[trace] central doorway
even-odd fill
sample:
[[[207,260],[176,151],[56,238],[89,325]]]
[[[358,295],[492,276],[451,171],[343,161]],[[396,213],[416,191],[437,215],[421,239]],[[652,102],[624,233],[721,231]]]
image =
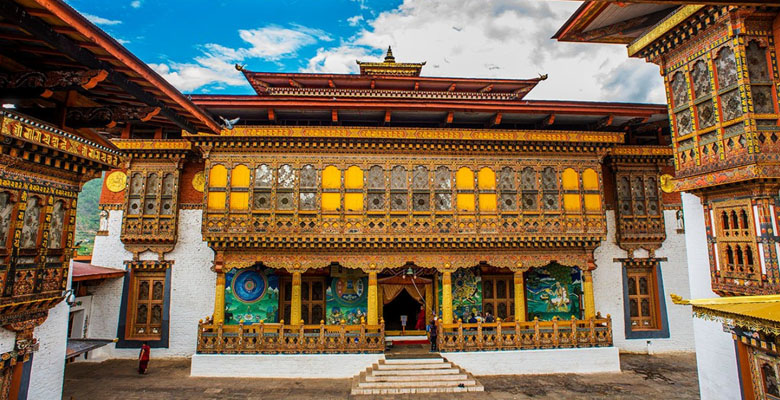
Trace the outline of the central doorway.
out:
[[[401,315],[407,315],[406,331],[414,330],[417,322],[417,316],[422,305],[419,301],[414,298],[404,289],[391,301],[383,306],[383,317],[385,321],[386,331],[402,331]]]

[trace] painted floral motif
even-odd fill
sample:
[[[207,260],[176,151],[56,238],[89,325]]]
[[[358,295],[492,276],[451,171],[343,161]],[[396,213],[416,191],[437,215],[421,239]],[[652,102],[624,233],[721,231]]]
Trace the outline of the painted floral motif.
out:
[[[759,45],[757,41],[751,41],[746,50],[748,71],[751,82],[766,82],[771,81],[769,74],[767,61],[766,50]]]
[[[677,72],[674,76],[671,83],[674,105],[675,107],[679,107],[688,104],[689,100],[687,86],[685,77],[682,72]]]
[[[729,121],[741,117],[743,114],[742,104],[740,95],[739,90],[733,90],[721,96],[721,105],[723,112],[724,121]]]
[[[697,99],[710,94],[712,89],[711,85],[709,69],[705,61],[699,60],[694,65],[691,71],[692,78],[693,80],[694,94]]]
[[[774,113],[774,102],[772,94],[772,86],[760,86],[752,85],[752,93],[755,112],[761,114],[770,114]]]
[[[718,74],[718,81],[720,89],[724,89],[737,84],[737,66],[735,56],[733,50],[729,47],[724,47],[719,53],[717,58],[715,59],[715,63]]]
[[[677,130],[677,135],[682,136],[687,135],[693,131],[693,122],[691,116],[690,110],[687,109],[676,114]]]
[[[704,102],[697,105],[697,111],[699,119],[699,128],[702,129],[708,128],[714,126],[716,122],[714,108],[713,103],[708,100]]]

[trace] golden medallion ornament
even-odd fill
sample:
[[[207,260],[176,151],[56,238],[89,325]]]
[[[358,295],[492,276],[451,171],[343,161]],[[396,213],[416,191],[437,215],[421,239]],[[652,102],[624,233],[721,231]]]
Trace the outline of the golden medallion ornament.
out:
[[[674,185],[672,176],[668,174],[664,174],[659,177],[660,185],[661,190],[666,193],[672,193],[674,190],[675,185]]]
[[[201,172],[196,173],[192,180],[192,185],[195,190],[202,193],[204,191],[205,187],[205,175],[204,171],[199,171]]]
[[[112,192],[116,193],[125,190],[127,183],[127,175],[122,171],[115,171],[106,176],[106,187]]]

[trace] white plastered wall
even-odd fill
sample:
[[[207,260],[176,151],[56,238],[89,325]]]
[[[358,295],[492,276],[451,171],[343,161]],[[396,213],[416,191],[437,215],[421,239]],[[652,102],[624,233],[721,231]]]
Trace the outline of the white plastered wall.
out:
[[[190,356],[195,353],[198,321],[212,314],[216,279],[216,274],[211,270],[214,253],[202,239],[201,228],[202,211],[198,210],[180,210],[179,215],[178,240],[175,249],[166,255],[166,260],[174,260],[171,273],[169,328],[169,348],[152,348],[152,357],[171,357]],[[116,338],[118,325],[124,278],[105,280],[94,293],[88,337]],[[121,233],[122,211],[112,210],[109,214],[109,235],[96,237],[92,261],[93,265],[125,269],[124,261],[132,259],[132,254],[126,251],[119,238]],[[91,353],[90,360],[94,361],[109,358],[136,358],[138,353],[138,349],[118,349],[112,344]],[[141,258],[157,260],[157,256],[147,253]]]
[[[34,331],[34,336],[38,341],[38,349],[33,356],[30,379],[28,389],[28,399],[52,400],[61,398],[64,377],[65,359],[67,347],[69,311],[71,307],[64,301],[62,301],[49,311],[47,319],[38,327]],[[72,266],[71,262],[66,288],[71,289]]]
[[[695,345],[701,398],[705,400],[726,399],[737,399],[741,398],[737,366],[735,346],[730,334],[723,331],[721,323],[694,318],[693,329],[695,337]],[[689,279],[691,288],[691,298],[713,298],[718,296],[712,291],[707,238],[703,208],[699,198],[691,194],[683,193],[682,196],[685,219]],[[691,307],[686,306],[688,313]]]
[[[688,298],[689,290],[685,235],[677,232],[676,210],[664,211],[667,238],[654,255],[658,258],[667,258],[667,261],[661,263],[661,273],[663,280],[663,294],[665,298],[669,331],[669,338],[638,339],[626,339],[622,263],[613,261],[616,258],[627,258],[627,252],[617,246],[615,212],[609,209],[606,213],[608,228],[607,240],[603,241],[594,254],[597,267],[593,274],[596,310],[604,315],[610,314],[612,318],[614,344],[622,351],[645,353],[676,352],[689,352],[694,350],[692,319],[690,309],[674,305],[668,295],[672,293]],[[634,257],[647,257],[647,251],[642,250],[634,252]]]

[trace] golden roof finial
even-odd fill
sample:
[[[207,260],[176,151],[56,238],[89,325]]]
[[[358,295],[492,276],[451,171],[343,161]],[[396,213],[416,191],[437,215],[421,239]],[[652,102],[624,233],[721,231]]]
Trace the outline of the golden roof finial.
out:
[[[392,52],[391,46],[388,46],[387,54],[386,55],[384,59],[384,62],[387,63],[395,63],[395,59]]]

